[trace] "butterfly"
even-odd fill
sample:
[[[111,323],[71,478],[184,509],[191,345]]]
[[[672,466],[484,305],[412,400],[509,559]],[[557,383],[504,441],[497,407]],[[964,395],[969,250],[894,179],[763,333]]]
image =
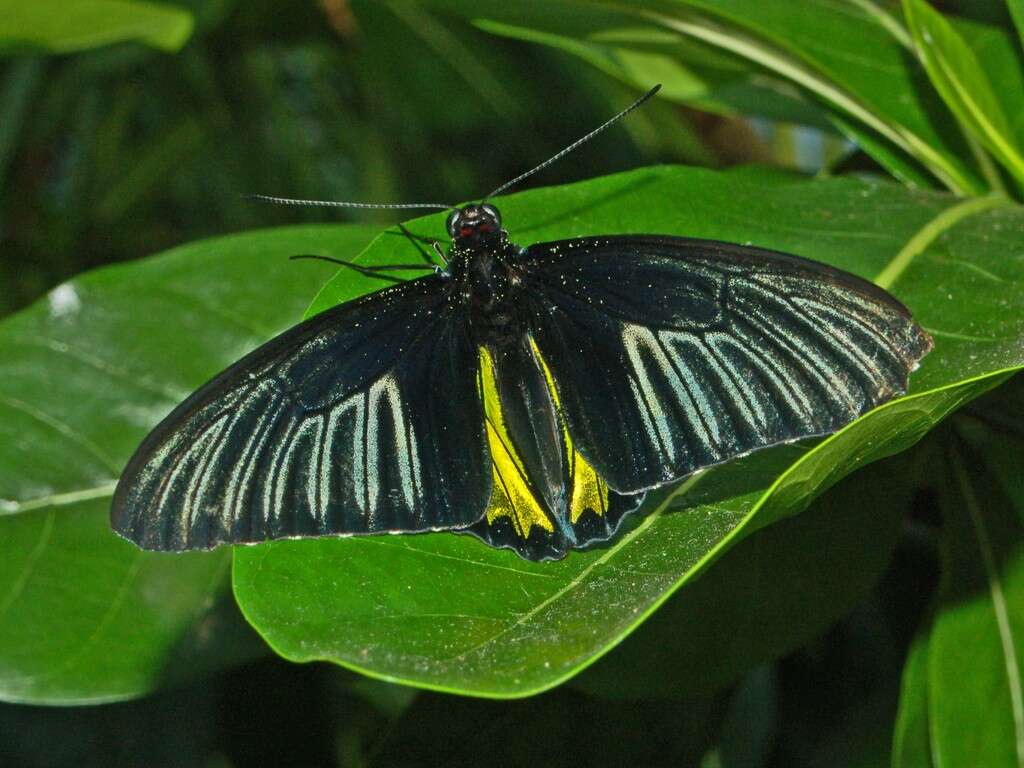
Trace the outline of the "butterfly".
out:
[[[453,208],[446,222],[451,246],[430,274],[395,284],[320,313],[265,343],[197,390],[150,432],[128,463],[114,493],[112,528],[144,549],[177,551],[296,537],[439,531],[463,532],[532,560],[551,560],[610,540],[648,491],[760,448],[832,432],[906,389],[909,375],[933,344],[902,304],[880,288],[854,275],[793,255],[717,241],[654,235],[592,236],[520,246],[511,242],[497,207],[486,201]],[[502,186],[491,197],[574,148],[651,97],[657,88],[542,165]],[[341,262],[370,275],[376,269]]]

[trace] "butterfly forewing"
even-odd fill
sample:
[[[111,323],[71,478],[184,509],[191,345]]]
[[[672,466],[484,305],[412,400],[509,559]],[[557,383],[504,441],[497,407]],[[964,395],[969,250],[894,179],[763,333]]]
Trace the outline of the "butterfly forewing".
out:
[[[770,251],[715,242],[666,237],[624,236],[576,239],[530,246],[521,259],[536,343],[554,376],[565,420],[578,450],[614,489],[628,493],[653,487],[761,447],[831,432],[906,388],[908,376],[932,343],[899,302],[864,280],[811,261]]]
[[[294,536],[428,530],[466,526],[478,519],[491,494],[491,479],[477,379],[478,351],[468,334],[463,316],[449,306],[442,279],[430,277],[408,283],[329,310],[285,332],[213,379],[177,408],[147,438],[131,460],[117,487],[112,513],[114,528],[146,549],[181,550]]]

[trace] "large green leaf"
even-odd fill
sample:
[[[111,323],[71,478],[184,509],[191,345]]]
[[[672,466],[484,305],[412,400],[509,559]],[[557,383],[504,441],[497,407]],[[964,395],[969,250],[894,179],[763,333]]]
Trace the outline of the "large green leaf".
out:
[[[1024,657],[1024,480],[1019,469],[1024,450],[1024,384],[1018,380],[986,400],[985,408],[956,420],[957,430],[944,433],[946,481],[941,497],[943,517],[942,576],[935,616],[916,638],[903,677],[900,714],[895,733],[893,765],[897,768],[989,765],[1024,766],[1024,684],[1020,673]]]
[[[893,768],[929,768],[933,765],[929,741],[927,687],[928,662],[927,627],[914,640],[909,651],[902,674],[900,704],[895,724],[891,760]]]
[[[689,27],[692,35],[721,38],[719,43],[794,81],[851,119],[857,120],[927,166],[951,188],[962,191],[979,190],[974,173],[962,163],[963,145],[958,135],[948,130],[941,105],[932,91],[920,87],[920,71],[907,54],[898,25],[870,3],[852,3],[845,0],[818,0],[802,4],[797,14],[788,0],[680,0],[672,5],[693,7],[770,42],[775,50],[729,31],[703,30],[704,25],[682,18],[667,23],[680,30]]]
[[[35,305],[0,325],[0,700],[64,703],[105,701],[146,693],[175,671],[165,668],[183,653],[198,663],[219,625],[210,612],[227,576],[228,552],[174,556],[143,552],[112,534],[108,524],[109,499],[120,469],[146,432],[195,386],[276,331],[294,323],[324,274],[317,266],[288,263],[288,254],[319,248],[345,255],[358,250],[368,239],[368,229],[357,227],[308,227],[274,230],[200,242],[145,261],[96,271],[59,287]],[[190,627],[200,619],[208,632],[189,635]]]
[[[683,234],[754,243],[813,257],[882,281],[904,300],[935,337],[936,347],[913,378],[911,396],[887,404],[809,450],[791,446],[759,454],[696,477],[649,500],[642,521],[605,549],[574,554],[559,563],[532,564],[455,534],[278,542],[235,551],[234,588],[242,611],[275,650],[293,660],[327,659],[388,679],[480,695],[519,696],[547,688],[571,676],[612,647],[670,595],[751,530],[799,511],[817,494],[855,468],[906,447],[958,405],[993,386],[1024,361],[1020,340],[1024,330],[1024,211],[994,197],[961,202],[949,196],[848,180],[792,182],[747,171],[724,173],[669,167],[642,170],[569,186],[526,192],[501,201],[505,222],[515,240],[524,243],[560,237],[615,232]],[[380,236],[362,256],[367,264],[409,261],[410,244],[393,231]],[[311,313],[367,290],[367,279],[340,273],[318,296]],[[441,237],[443,215],[411,222],[416,233]]]
[[[192,14],[176,6],[132,0],[38,0],[0,0],[0,54],[13,54],[37,51],[64,53],[85,50],[113,43],[132,40],[172,52],[181,48],[190,36],[193,25]]]

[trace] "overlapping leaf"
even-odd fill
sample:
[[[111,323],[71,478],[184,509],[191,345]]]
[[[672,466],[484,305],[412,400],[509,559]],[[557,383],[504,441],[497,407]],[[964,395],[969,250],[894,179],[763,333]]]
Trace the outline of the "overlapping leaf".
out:
[[[995,88],[974,52],[949,21],[924,0],[904,0],[904,9],[918,55],[924,65],[933,84],[962,125],[1020,181],[1024,181],[1024,160],[1008,120],[1004,114]]]

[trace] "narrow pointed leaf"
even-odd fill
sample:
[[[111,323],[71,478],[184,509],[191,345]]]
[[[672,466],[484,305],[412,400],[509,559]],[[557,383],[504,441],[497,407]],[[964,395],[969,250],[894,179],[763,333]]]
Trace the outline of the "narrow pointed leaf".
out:
[[[916,51],[937,91],[962,124],[1018,180],[1024,182],[1024,159],[1008,120],[996,95],[994,86],[972,50],[949,22],[925,0],[903,0],[907,22],[913,36]]]
[[[527,12],[492,0],[430,0],[430,4],[475,20],[484,19],[524,26],[530,24],[548,32],[566,34],[566,23],[574,36],[595,35],[595,30],[626,26],[631,13],[636,24],[646,27],[652,24],[722,50],[793,84],[825,106],[880,137],[868,150],[883,139],[920,163],[950,189],[962,193],[981,193],[986,185],[964,159],[970,152],[935,91],[920,86],[924,73],[906,46],[899,22],[866,3],[826,0],[804,5],[794,14],[791,0],[677,0],[646,4],[612,5],[597,0],[569,4],[561,22],[555,21],[551,3]]]

